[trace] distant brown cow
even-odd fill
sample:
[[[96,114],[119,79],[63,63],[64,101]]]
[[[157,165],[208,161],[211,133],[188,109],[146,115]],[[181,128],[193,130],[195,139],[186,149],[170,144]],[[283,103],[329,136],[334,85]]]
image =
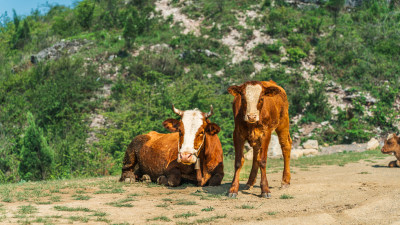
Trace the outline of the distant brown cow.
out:
[[[236,198],[239,187],[239,174],[244,162],[243,148],[246,141],[252,146],[254,152],[252,169],[245,189],[251,189],[255,183],[258,170],[259,167],[261,171],[261,196],[265,198],[270,198],[271,196],[266,175],[267,152],[272,132],[276,130],[282,150],[284,161],[284,168],[282,182],[282,187],[287,187],[290,183],[290,154],[292,141],[290,137],[289,128],[288,101],[284,89],[272,81],[250,81],[238,86],[232,86],[228,88],[228,92],[234,96],[233,105],[233,109],[235,125],[233,136],[235,151],[235,173],[229,193],[229,197]]]
[[[220,130],[219,126],[208,119],[213,113],[212,105],[210,113],[204,113],[196,109],[192,110],[182,111],[173,107],[175,113],[181,116],[181,120],[172,119],[168,119],[163,122],[163,126],[170,131],[175,133],[161,134],[153,131],[146,134],[135,137],[128,147],[124,158],[121,178],[120,181],[125,181],[126,178],[136,179],[144,175],[149,175],[152,181],[161,184],[172,186],[178,186],[181,182],[182,178],[187,180],[196,182],[198,186],[203,186],[207,184],[211,186],[220,185],[224,175],[223,168],[223,153],[220,141],[217,134]]]
[[[396,134],[390,134],[385,142],[383,148],[382,146],[381,152],[385,154],[393,154],[396,158],[397,160],[392,161],[387,165],[390,167],[400,167],[400,137],[396,136]]]

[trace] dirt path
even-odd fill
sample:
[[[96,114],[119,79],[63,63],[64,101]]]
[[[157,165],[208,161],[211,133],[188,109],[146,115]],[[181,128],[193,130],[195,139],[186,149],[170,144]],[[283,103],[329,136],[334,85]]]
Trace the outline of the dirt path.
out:
[[[73,224],[112,224],[116,223],[143,224],[197,224],[201,223],[210,224],[264,224],[400,224],[400,168],[387,168],[386,165],[393,157],[388,157],[375,161],[368,160],[343,166],[325,166],[310,168],[308,170],[294,169],[291,187],[287,189],[279,189],[281,173],[268,174],[272,195],[272,199],[263,199],[259,198],[260,190],[258,185],[250,191],[240,191],[237,199],[229,199],[225,196],[231,182],[224,182],[220,187],[197,187],[190,185],[186,185],[176,188],[163,187],[153,184],[138,183],[134,184],[118,184],[115,177],[70,181],[60,181],[52,186],[53,190],[58,190],[52,195],[62,195],[60,202],[56,202],[46,205],[30,203],[39,210],[27,218],[51,218],[53,224],[65,224],[75,220]],[[2,203],[5,217],[1,224],[22,222],[17,215],[21,205],[28,205],[29,200],[9,203]],[[55,210],[54,206],[61,206],[73,208],[79,207],[88,208],[91,212],[81,212],[59,211]],[[90,196],[90,200],[72,200],[81,189],[82,195]],[[121,193],[107,194],[98,192],[102,190],[117,192],[119,187]],[[96,212],[104,212],[105,216],[95,217]],[[280,199],[282,195],[292,196],[292,199]],[[132,207],[123,207],[123,204],[131,204]],[[242,189],[246,181],[241,181]],[[110,205],[111,201],[120,205]],[[46,201],[45,197],[40,201]]]

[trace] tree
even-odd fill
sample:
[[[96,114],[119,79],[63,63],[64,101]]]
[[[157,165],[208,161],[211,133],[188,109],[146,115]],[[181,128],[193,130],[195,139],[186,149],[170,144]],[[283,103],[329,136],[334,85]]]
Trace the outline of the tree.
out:
[[[53,151],[49,147],[43,133],[42,129],[36,125],[32,113],[28,112],[27,115],[27,120],[28,126],[25,131],[22,141],[21,157],[21,161],[19,167],[19,173],[21,178],[25,180],[41,180],[49,178],[51,174],[53,166],[54,155]]]
[[[132,15],[129,15],[126,20],[123,32],[123,36],[125,40],[125,44],[127,48],[130,48],[135,40],[137,36],[138,32],[138,29],[136,24],[134,20]]]
[[[81,2],[80,2],[76,8],[76,15],[78,23],[85,29],[88,30],[91,26],[93,18],[94,8],[95,10],[95,4],[86,0]]]

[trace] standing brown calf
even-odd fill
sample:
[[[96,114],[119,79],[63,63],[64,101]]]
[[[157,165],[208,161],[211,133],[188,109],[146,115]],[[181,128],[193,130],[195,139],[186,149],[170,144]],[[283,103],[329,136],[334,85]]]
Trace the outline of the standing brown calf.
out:
[[[390,134],[385,142],[383,148],[382,146],[381,152],[385,154],[393,154],[396,158],[398,160],[391,161],[388,165],[388,167],[400,167],[400,137],[396,136],[396,134]]]
[[[270,198],[271,196],[266,175],[267,153],[272,132],[276,130],[282,150],[284,161],[284,168],[282,182],[282,187],[286,187],[290,185],[290,154],[292,141],[290,137],[289,128],[288,101],[284,89],[272,81],[250,81],[238,86],[232,86],[228,88],[228,92],[234,96],[233,105],[233,109],[235,125],[233,136],[235,151],[235,173],[229,193],[229,197],[236,198],[239,187],[239,174],[244,162],[243,146],[246,141],[252,146],[254,152],[252,169],[245,189],[251,189],[255,183],[258,170],[259,167],[261,171],[261,196],[265,198]]]
[[[223,153],[221,144],[217,134],[220,130],[219,126],[208,119],[213,113],[213,109],[208,113],[204,113],[196,109],[183,111],[173,107],[174,112],[180,116],[181,120],[172,119],[168,119],[163,122],[164,127],[173,133],[163,134],[153,131],[146,134],[135,137],[128,147],[125,154],[120,181],[125,181],[126,178],[135,179],[145,175],[149,176],[152,181],[161,184],[172,186],[178,186],[181,182],[182,178],[187,180],[197,182],[198,186],[203,186],[207,184],[211,186],[220,185],[224,175],[223,168]]]

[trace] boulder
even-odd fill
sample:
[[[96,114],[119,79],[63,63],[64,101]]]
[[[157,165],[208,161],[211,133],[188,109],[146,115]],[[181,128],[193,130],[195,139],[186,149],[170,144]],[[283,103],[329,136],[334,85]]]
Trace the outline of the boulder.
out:
[[[379,141],[374,138],[371,138],[369,142],[367,144],[367,150],[371,150],[375,149],[379,147]]]
[[[318,149],[318,141],[316,140],[308,140],[304,143],[302,144],[304,145],[302,145],[304,149]]]
[[[303,149],[292,149],[291,154],[291,159],[297,159],[303,156],[304,152],[303,153]]]
[[[303,149],[303,155],[306,156],[314,156],[319,154],[318,150],[316,149]]]

